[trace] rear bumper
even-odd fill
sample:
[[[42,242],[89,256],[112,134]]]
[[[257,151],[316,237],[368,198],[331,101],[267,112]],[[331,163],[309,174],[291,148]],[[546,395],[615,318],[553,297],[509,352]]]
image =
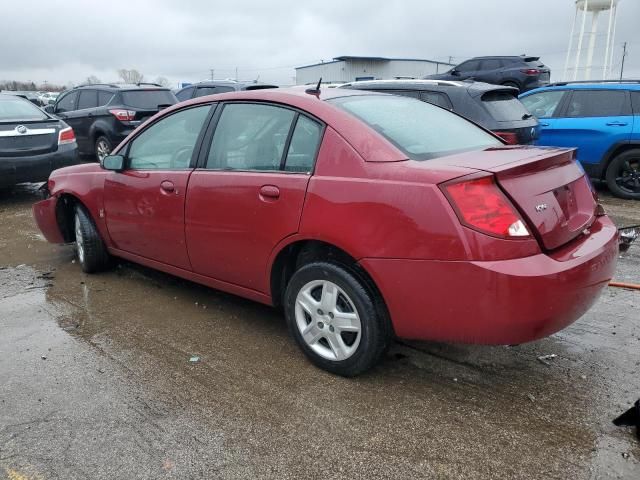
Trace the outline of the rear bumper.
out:
[[[57,197],[50,197],[42,201],[37,202],[32,206],[33,216],[38,227],[48,241],[52,243],[65,243],[65,241],[59,226],[57,218]]]
[[[47,180],[52,171],[64,167],[80,163],[76,145],[63,145],[55,152],[40,155],[17,157],[0,157],[0,187],[4,187],[26,182],[39,182]]]
[[[382,293],[390,313],[396,334],[403,338],[455,342],[489,344],[515,344],[535,340],[552,334],[566,327],[582,316],[593,304],[612,277],[615,268],[618,250],[618,235],[615,225],[606,217],[599,217],[591,228],[591,233],[576,240],[551,255],[541,254],[519,259],[486,262],[380,259],[365,259],[360,262],[371,275]]]

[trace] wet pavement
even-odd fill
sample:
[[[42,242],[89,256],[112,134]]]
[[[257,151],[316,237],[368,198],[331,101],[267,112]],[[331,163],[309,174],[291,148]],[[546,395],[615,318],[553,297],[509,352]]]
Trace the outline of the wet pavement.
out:
[[[226,478],[430,478],[555,479],[640,478],[640,445],[632,429],[615,427],[610,421],[640,397],[640,292],[608,287],[595,307],[571,327],[545,340],[515,347],[484,347],[429,343],[395,344],[380,367],[356,379],[337,378],[310,365],[288,336],[284,320],[278,311],[123,261],[109,273],[83,275],[70,246],[50,245],[38,234],[29,209],[36,197],[32,186],[0,195],[0,479]],[[640,202],[619,201],[603,194],[605,205],[619,225],[640,224]],[[640,245],[635,244],[620,260],[616,280],[640,283]]]

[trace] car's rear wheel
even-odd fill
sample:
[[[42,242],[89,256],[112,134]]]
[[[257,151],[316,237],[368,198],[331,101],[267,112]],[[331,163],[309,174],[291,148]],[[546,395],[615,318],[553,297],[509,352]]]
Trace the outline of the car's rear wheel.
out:
[[[76,249],[77,257],[82,269],[86,273],[94,273],[105,269],[109,266],[110,260],[110,256],[102,239],[95,225],[87,211],[82,206],[77,205],[75,209],[74,228],[76,243]]]
[[[628,199],[640,199],[640,149],[634,149],[622,153],[616,156],[611,162],[607,168],[606,175],[606,180],[609,190],[617,197]]]
[[[380,359],[390,341],[389,330],[386,325],[386,319],[376,306],[373,295],[365,283],[345,267],[333,263],[318,262],[305,265],[295,272],[287,286],[284,298],[285,313],[289,329],[298,344],[309,359],[317,366],[332,373],[344,376],[354,376],[362,373],[374,366]]]
[[[112,150],[112,145],[110,140],[105,136],[100,135],[96,140],[95,145],[95,155],[98,161],[102,162],[104,158],[110,154]]]

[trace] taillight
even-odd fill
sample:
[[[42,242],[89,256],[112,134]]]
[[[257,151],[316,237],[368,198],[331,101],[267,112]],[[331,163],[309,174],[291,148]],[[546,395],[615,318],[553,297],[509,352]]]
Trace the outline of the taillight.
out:
[[[496,135],[503,139],[507,144],[512,145],[517,145],[518,143],[518,138],[516,133],[508,132],[494,132],[495,134]]]
[[[123,109],[111,109],[108,111],[118,119],[118,120],[123,121],[133,121],[135,118],[136,111],[132,111]]]
[[[527,75],[537,75],[542,73],[542,71],[538,69],[523,69],[519,71]]]
[[[462,224],[486,234],[503,238],[526,237],[531,236],[520,216],[513,206],[496,184],[492,175],[465,181],[443,185],[444,191]]]
[[[59,131],[58,145],[62,145],[69,144],[76,142],[75,134],[74,133],[72,128],[70,126]]]

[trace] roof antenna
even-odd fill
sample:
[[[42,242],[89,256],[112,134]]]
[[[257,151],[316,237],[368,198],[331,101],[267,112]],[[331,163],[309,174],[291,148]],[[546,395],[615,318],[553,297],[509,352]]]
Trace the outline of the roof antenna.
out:
[[[306,93],[315,95],[319,95],[321,92],[320,88],[322,80],[322,78],[321,76],[315,88],[309,88],[305,90]]]

